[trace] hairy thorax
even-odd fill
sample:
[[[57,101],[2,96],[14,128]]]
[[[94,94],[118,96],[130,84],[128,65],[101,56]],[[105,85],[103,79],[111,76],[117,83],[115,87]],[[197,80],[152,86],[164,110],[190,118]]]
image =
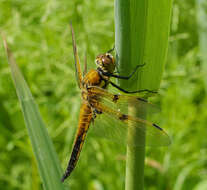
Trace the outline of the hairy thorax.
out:
[[[99,98],[98,96],[93,94],[91,91],[92,87],[94,86],[102,88],[106,89],[105,88],[107,87],[109,79],[109,77],[106,78],[106,77],[103,78],[97,70],[93,69],[92,69],[85,75],[82,84],[83,88],[82,95],[83,100],[92,104],[94,104],[94,102],[91,102],[91,98],[92,99],[98,100]]]

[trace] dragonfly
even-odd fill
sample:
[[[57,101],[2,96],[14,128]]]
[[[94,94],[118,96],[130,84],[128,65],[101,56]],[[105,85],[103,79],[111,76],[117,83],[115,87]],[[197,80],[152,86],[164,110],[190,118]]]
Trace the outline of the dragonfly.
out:
[[[156,124],[148,121],[141,117],[136,117],[129,115],[127,111],[123,110],[128,110],[129,104],[139,109],[153,110],[153,104],[148,103],[148,101],[138,96],[130,96],[126,94],[131,94],[143,92],[152,92],[146,89],[135,91],[128,91],[122,88],[110,80],[110,78],[116,78],[126,80],[130,79],[139,67],[144,66],[139,64],[129,76],[124,76],[116,75],[115,72],[116,67],[115,60],[111,53],[114,48],[105,53],[98,55],[95,60],[97,67],[96,69],[92,69],[87,73],[87,63],[85,59],[85,68],[83,74],[82,72],[76,44],[74,30],[70,23],[75,64],[75,70],[78,86],[81,90],[82,101],[80,109],[78,126],[71,154],[67,168],[61,180],[62,182],[70,176],[76,165],[88,131],[90,124],[98,123],[111,139],[121,138],[118,140],[124,140],[119,133],[126,133],[129,127],[139,128],[139,134],[147,137],[147,145],[169,145],[170,141],[169,137],[163,129]],[[122,95],[118,93],[110,93],[107,89],[109,85],[125,93]],[[133,142],[132,146],[145,146],[143,145],[137,145]],[[126,143],[130,145],[127,141]]]

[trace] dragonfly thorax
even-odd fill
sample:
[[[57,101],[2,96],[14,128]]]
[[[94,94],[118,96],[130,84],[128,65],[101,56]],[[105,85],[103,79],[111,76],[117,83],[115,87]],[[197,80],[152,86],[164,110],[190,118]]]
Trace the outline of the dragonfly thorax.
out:
[[[97,56],[95,62],[98,67],[97,69],[103,71],[105,73],[113,74],[115,69],[115,61],[113,56],[109,53],[104,53],[106,54],[101,54]]]

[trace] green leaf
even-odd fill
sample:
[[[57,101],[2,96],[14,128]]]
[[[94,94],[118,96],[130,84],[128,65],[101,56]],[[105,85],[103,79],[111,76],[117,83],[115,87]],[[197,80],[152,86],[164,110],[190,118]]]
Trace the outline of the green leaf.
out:
[[[207,189],[207,183],[206,179],[202,181],[197,184],[193,189],[194,190],[202,190]]]
[[[62,171],[54,148],[51,140],[48,134],[47,130],[39,112],[38,107],[35,102],[29,89],[18,67],[15,62],[15,60],[11,52],[8,47],[6,40],[3,37],[9,64],[11,68],[11,72],[12,76],[16,89],[17,94],[20,102],[25,122],[32,145],[36,160],[38,165],[39,171],[45,190],[62,190],[65,188],[61,182],[61,177]]]
[[[133,78],[128,81],[119,81],[121,85],[124,89],[134,90],[143,89],[153,90],[157,91],[160,84],[167,52],[170,23],[172,0],[157,0],[159,1],[151,0],[115,0],[115,43],[118,63],[121,75],[126,76],[130,74],[134,70],[137,65],[145,64],[137,73]],[[144,164],[145,150],[144,148],[134,149],[127,147],[126,185],[126,190],[140,190],[144,188]],[[143,143],[145,141],[144,137],[140,138],[139,131],[128,131],[128,138],[132,139],[137,142]],[[130,114],[135,116],[138,114],[145,114],[144,110],[138,113],[133,107],[129,109]]]
[[[176,180],[174,185],[173,190],[182,190],[185,182],[186,182],[187,178],[191,175],[190,174],[193,170],[195,168],[203,162],[199,160],[200,161],[196,161],[189,164],[184,168],[181,170],[180,171],[180,172]]]

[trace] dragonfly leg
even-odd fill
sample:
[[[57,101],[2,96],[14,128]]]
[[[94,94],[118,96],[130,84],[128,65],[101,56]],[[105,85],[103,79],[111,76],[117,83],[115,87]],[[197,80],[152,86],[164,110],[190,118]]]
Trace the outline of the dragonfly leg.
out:
[[[93,113],[92,111],[93,116],[92,117],[94,121],[96,117],[97,115],[98,114],[102,114],[102,111],[99,110],[95,108],[93,108]]]
[[[149,93],[157,93],[157,91],[147,90],[149,89],[143,89],[135,91],[128,91],[122,88],[114,83],[110,81],[110,84],[114,87],[125,93],[131,94],[134,93],[148,92]]]
[[[96,113],[94,114],[102,114],[102,111],[101,111],[97,109],[95,107],[93,111]]]
[[[103,75],[116,78],[121,79],[129,80],[136,72],[139,67],[143,67],[145,64],[145,63],[141,65],[137,65],[135,69],[133,71],[129,76],[124,76],[116,75],[108,73],[102,73]]]
[[[95,108],[93,108],[92,115],[92,120],[91,121],[94,125],[94,122],[97,116],[97,114],[102,114],[102,111],[100,111]]]
[[[107,53],[110,53],[114,51],[115,49],[115,44],[112,49],[108,50]]]

